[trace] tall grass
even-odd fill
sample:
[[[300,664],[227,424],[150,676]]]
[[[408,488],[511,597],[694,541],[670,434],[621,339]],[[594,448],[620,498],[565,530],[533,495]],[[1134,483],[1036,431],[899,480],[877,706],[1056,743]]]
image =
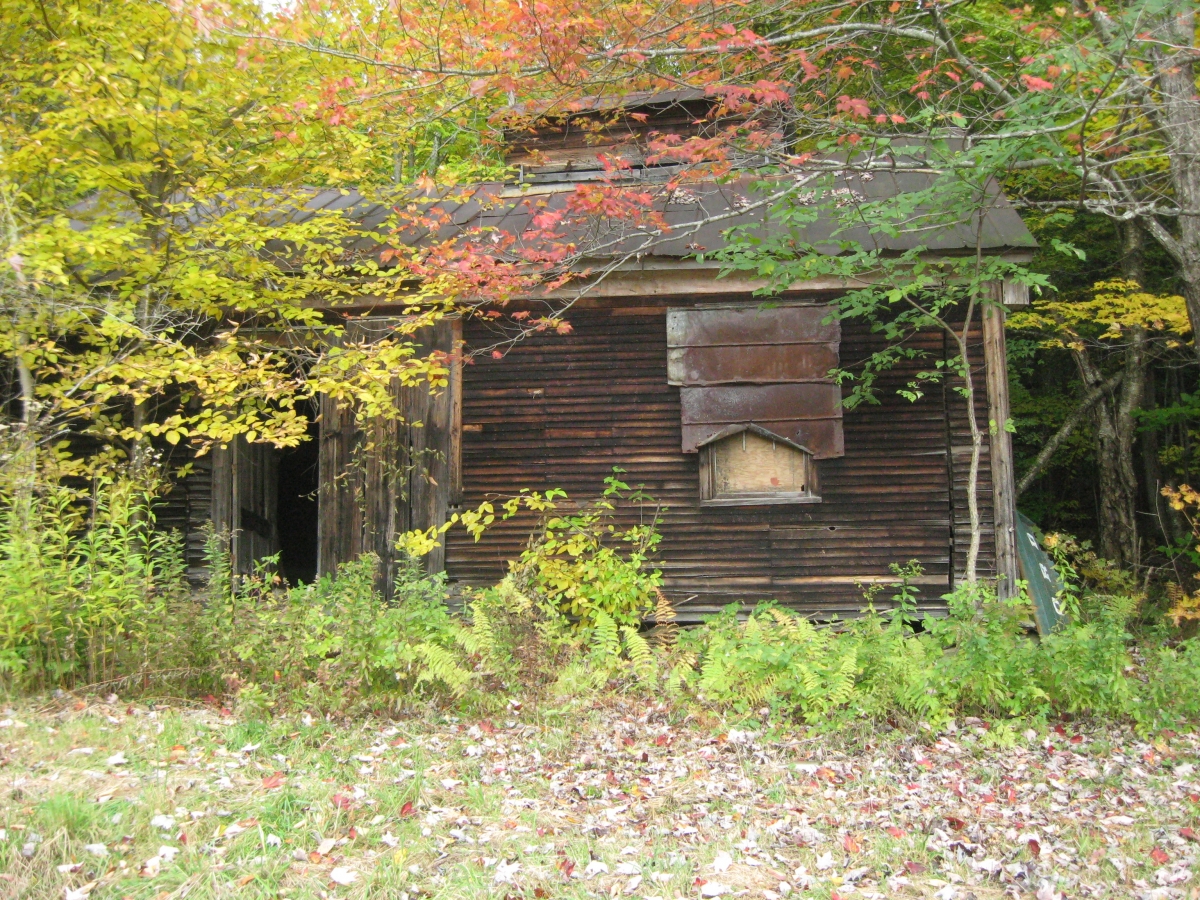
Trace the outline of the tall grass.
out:
[[[122,477],[95,481],[91,495],[57,484],[0,491],[0,682],[10,692],[92,684],[144,672],[162,663],[161,657],[173,627],[168,611],[186,599],[188,590],[180,537],[156,530],[153,512],[156,484]]]

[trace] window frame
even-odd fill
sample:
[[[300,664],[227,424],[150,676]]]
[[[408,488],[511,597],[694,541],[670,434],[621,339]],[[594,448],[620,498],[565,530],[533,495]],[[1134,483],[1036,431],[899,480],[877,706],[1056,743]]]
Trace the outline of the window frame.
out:
[[[701,507],[719,507],[809,504],[823,502],[819,490],[818,467],[811,451],[799,444],[777,435],[762,427],[750,423],[724,429],[707,440],[699,448],[700,501]],[[717,489],[716,449],[719,444],[746,432],[754,433],[761,437],[786,446],[803,454],[807,470],[805,482],[809,488],[804,492],[764,492],[760,491],[720,494]]]

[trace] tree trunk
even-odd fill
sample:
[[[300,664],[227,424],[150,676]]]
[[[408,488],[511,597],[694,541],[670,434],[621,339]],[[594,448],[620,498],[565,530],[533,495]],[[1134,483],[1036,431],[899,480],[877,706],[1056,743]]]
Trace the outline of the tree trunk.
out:
[[[1128,329],[1121,381],[1113,395],[1104,398],[1096,407],[1096,446],[1099,489],[1099,526],[1101,555],[1123,566],[1136,566],[1140,560],[1140,544],[1137,525],[1139,487],[1134,460],[1134,447],[1137,437],[1136,413],[1142,407],[1148,370],[1151,359],[1151,345],[1146,328],[1137,327]],[[1122,226],[1123,249],[1122,273],[1125,278],[1141,284],[1144,278],[1144,234],[1140,225],[1132,222]],[[1102,375],[1094,366],[1085,348],[1073,351],[1085,382],[1091,389],[1103,383]]]
[[[1136,518],[1138,486],[1132,460],[1132,445],[1135,432],[1133,425],[1133,411],[1138,405],[1129,403],[1134,395],[1140,400],[1145,372],[1144,352],[1139,354],[1132,345],[1126,353],[1126,365],[1123,379],[1115,395],[1101,397],[1094,407],[1096,464],[1099,501],[1097,510],[1100,550],[1101,555],[1122,565],[1136,564],[1138,553]],[[1105,379],[1092,361],[1086,347],[1080,346],[1072,351],[1087,391],[1091,393],[1102,388]],[[1136,395],[1132,394],[1129,382],[1131,377],[1135,382]],[[1144,348],[1144,333],[1140,346]]]
[[[977,581],[977,566],[981,543],[981,521],[978,503],[978,483],[983,441],[983,433],[979,426],[975,408],[975,392],[969,352],[969,339],[976,301],[973,296],[968,302],[964,325],[961,335],[951,332],[958,346],[962,366],[963,392],[966,402],[967,419],[971,438],[971,454],[967,487],[967,499],[970,528],[970,536],[964,576],[966,582],[973,583]]]
[[[22,346],[17,346],[15,355],[22,412],[22,416],[15,468],[15,490],[14,503],[22,509],[27,511],[27,505],[32,496],[36,484],[37,470],[37,440],[36,433],[37,411],[35,379],[22,355]]]
[[[1164,486],[1178,487],[1173,480],[1168,480],[1163,473],[1160,457],[1160,444],[1158,431],[1154,429],[1143,430],[1140,438],[1144,488],[1146,505],[1154,517],[1157,528],[1168,544],[1187,544],[1191,538],[1191,532],[1182,516],[1167,503],[1161,493]],[[1147,374],[1142,406],[1143,410],[1157,408],[1157,394],[1154,376]]]
[[[1177,0],[1166,5],[1151,32],[1157,41],[1154,45],[1155,80],[1157,84],[1159,129],[1166,146],[1176,203],[1183,212],[1178,218],[1178,235],[1175,248],[1167,247],[1177,259],[1193,335],[1200,335],[1200,98],[1197,94],[1195,64],[1196,31],[1194,0]],[[1194,349],[1200,355],[1200,340],[1193,340]]]

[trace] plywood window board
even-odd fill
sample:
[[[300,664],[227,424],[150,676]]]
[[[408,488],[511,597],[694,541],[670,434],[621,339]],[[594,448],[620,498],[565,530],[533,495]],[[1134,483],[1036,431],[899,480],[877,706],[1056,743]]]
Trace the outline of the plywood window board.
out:
[[[757,426],[747,424],[725,432],[700,448],[701,504],[707,506],[753,505],[820,502],[816,468],[812,455],[807,449]]]

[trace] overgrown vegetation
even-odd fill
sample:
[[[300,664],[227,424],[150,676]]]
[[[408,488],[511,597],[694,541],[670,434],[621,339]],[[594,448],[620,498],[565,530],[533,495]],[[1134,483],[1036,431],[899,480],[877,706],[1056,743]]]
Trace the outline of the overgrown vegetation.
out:
[[[745,613],[735,605],[696,628],[678,629],[652,564],[656,514],[628,531],[613,525],[615,503],[628,500],[655,511],[654,501],[612,477],[602,498],[576,512],[562,513],[551,504],[541,528],[507,577],[494,587],[453,599],[443,578],[426,576],[414,560],[399,569],[391,598],[377,593],[374,556],[366,556],[308,585],[288,586],[265,559],[253,577],[233,577],[220,535],[211,535],[208,586],[196,596],[187,587],[178,540],[154,530],[153,490],[130,479],[98,481],[90,495],[54,488],[8,499],[0,530],[3,676],[8,693],[120,683],[122,690],[162,694],[166,685],[220,698],[248,717],[262,717],[297,709],[336,714],[399,709],[420,700],[485,711],[517,695],[568,705],[608,689],[670,697],[682,707],[698,704],[834,729],[866,721],[941,727],[957,716],[1040,720],[1057,714],[1092,715],[1133,722],[1146,731],[1200,719],[1200,638],[1184,639],[1160,608],[1147,608],[1131,579],[1070,538],[1052,535],[1047,541],[1067,584],[1068,623],[1040,641],[1030,634],[1030,608],[1024,599],[999,600],[979,583],[948,595],[946,616],[923,616],[916,606],[918,564],[894,565],[895,586],[870,588],[860,618],[819,624],[770,603]]]
[[[163,670],[184,653],[178,644],[188,638],[163,626],[180,606],[190,603],[179,538],[155,529],[151,502],[158,484],[124,478],[98,478],[90,495],[53,482],[36,491],[10,486],[0,494],[0,677],[9,689],[30,690],[93,684],[117,678],[129,679]]]

